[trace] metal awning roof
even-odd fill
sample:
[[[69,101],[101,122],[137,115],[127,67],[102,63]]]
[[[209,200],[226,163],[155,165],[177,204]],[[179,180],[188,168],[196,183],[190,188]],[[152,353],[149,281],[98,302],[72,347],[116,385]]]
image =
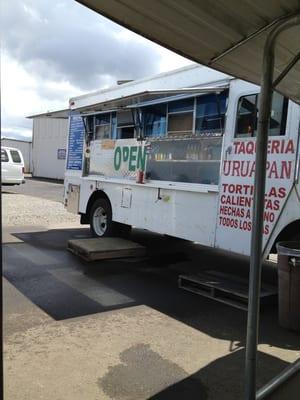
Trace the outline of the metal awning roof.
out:
[[[143,102],[133,104],[128,106],[127,108],[145,107],[148,106],[165,103],[173,101],[191,98],[205,94],[210,93],[219,93],[229,88],[229,84],[211,87],[194,88],[193,90],[188,89],[183,93],[178,94],[171,96],[164,97],[160,97],[156,99],[143,101]],[[169,94],[171,94],[170,91]]]
[[[274,0],[270,1],[252,0],[210,0],[202,1],[180,0],[115,0],[77,0],[81,3],[101,14],[147,38],[201,64],[206,65],[236,77],[260,84],[263,48],[267,34],[277,21],[300,11],[300,4],[298,0]],[[275,78],[280,74],[293,58],[300,54],[300,26],[295,26],[282,34],[277,43],[275,55]],[[277,90],[300,104],[300,63],[298,57],[298,61],[278,86]]]
[[[106,114],[108,113],[118,111],[115,109],[108,109],[110,110],[100,111],[92,111],[88,112],[82,111],[80,112],[80,116],[85,117],[90,116],[101,115]],[[78,112],[76,109],[75,113],[77,114]],[[72,116],[72,111],[71,114]]]
[[[95,113],[114,111],[125,109],[129,107],[134,107],[143,103],[147,101],[152,101],[163,102],[163,98],[169,98],[172,96],[178,96],[179,99],[182,96],[191,95],[195,95],[204,93],[220,91],[225,89],[229,87],[228,82],[227,84],[223,83],[224,84],[208,87],[198,87],[178,89],[152,90],[145,91],[126,96],[119,97],[115,98],[115,97],[110,98],[106,96],[103,99],[103,101],[99,101],[95,104],[88,107],[83,107],[85,115]]]

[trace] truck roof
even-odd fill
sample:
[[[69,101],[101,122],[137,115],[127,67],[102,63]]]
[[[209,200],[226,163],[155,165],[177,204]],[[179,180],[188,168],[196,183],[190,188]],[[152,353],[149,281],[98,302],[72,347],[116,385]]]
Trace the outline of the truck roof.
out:
[[[140,93],[152,91],[174,90],[175,89],[198,87],[202,85],[211,86],[227,81],[233,78],[225,74],[197,64],[192,64],[192,65],[175,70],[159,74],[149,77],[133,81],[120,85],[115,85],[115,86],[76,97],[71,98],[69,103],[71,109],[80,109],[107,102],[117,99],[123,98]]]

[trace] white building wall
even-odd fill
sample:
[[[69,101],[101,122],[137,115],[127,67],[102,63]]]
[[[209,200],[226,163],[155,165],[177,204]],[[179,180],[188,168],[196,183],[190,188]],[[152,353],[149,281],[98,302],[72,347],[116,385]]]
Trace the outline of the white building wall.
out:
[[[30,173],[31,171],[31,163],[32,145],[31,141],[25,141],[14,139],[3,138],[1,141],[2,146],[10,147],[19,149],[23,155],[25,171],[26,173]]]
[[[33,120],[33,133],[32,154],[33,176],[55,179],[64,179],[65,163],[65,159],[58,159],[58,149],[67,149],[68,123],[68,118],[61,118],[35,117]]]

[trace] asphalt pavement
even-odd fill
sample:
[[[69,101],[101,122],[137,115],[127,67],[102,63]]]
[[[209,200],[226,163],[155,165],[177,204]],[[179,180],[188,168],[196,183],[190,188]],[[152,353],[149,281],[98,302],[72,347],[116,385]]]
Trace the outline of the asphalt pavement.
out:
[[[2,186],[2,193],[22,194],[59,202],[63,202],[64,186],[62,182],[53,181],[44,179],[40,179],[27,177],[24,184],[19,185],[7,186]]]
[[[179,289],[177,283],[179,274],[210,269],[236,274],[244,278],[248,276],[248,259],[183,241],[140,230],[133,230],[130,239],[147,247],[147,256],[143,258],[86,263],[67,251],[66,247],[68,239],[89,238],[89,229],[67,225],[65,227],[45,226],[16,226],[4,227],[4,323],[5,345],[5,399],[82,400],[184,400],[241,400],[243,395],[246,321],[247,314],[243,311]],[[259,341],[258,388],[266,383],[300,355],[300,335],[278,326],[277,303],[262,307]],[[26,190],[28,195],[57,200],[64,187],[54,183],[29,180],[29,185],[17,189]],[[296,400],[300,391],[299,376],[268,399],[273,400]],[[273,264],[268,263],[264,265],[263,278],[265,282],[276,284],[276,271]]]

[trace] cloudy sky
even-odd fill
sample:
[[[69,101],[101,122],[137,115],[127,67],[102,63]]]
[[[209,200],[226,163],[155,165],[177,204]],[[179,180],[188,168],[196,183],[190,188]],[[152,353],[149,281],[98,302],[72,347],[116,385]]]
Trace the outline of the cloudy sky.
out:
[[[25,119],[26,116],[68,107],[68,98],[113,85],[120,79],[136,79],[181,67],[190,64],[189,61],[123,28],[77,3],[73,0],[10,0],[1,2],[1,26],[2,30],[1,63],[1,136],[9,137],[30,138],[32,120]]]

